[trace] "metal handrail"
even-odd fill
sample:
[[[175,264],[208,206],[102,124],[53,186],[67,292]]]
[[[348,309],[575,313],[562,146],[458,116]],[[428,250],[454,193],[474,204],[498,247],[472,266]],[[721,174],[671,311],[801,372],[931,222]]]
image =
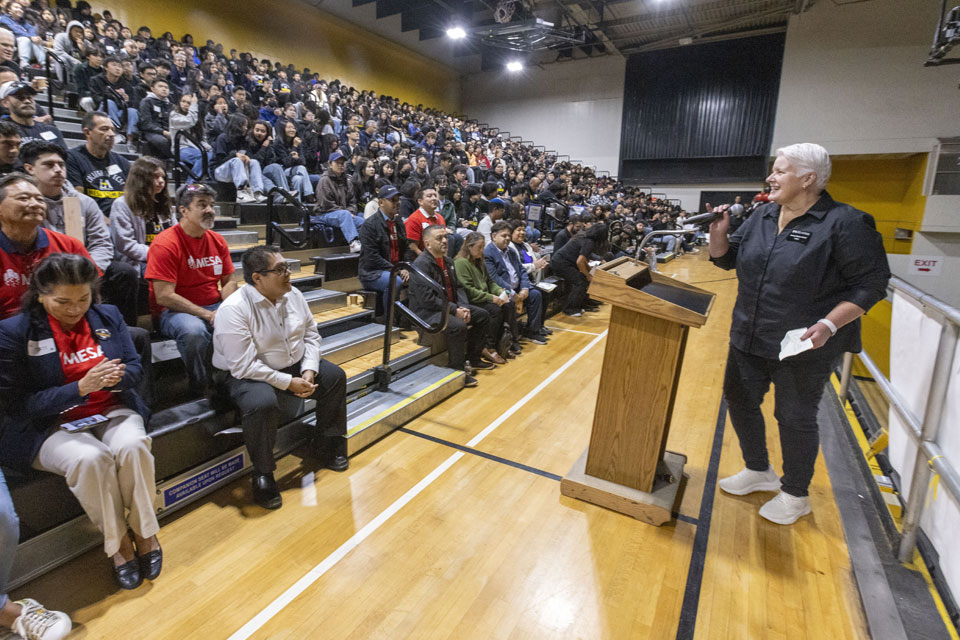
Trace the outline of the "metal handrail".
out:
[[[304,205],[286,190],[275,186],[267,193],[267,217],[265,231],[265,244],[269,246],[273,245],[274,234],[278,234],[299,250],[309,243],[313,224],[310,218],[310,214]],[[296,240],[280,225],[279,220],[275,219],[275,210],[274,195],[279,195],[289,203],[297,208],[301,215],[301,226],[305,232],[302,240]]]
[[[888,283],[888,289],[905,295],[921,305],[923,309],[945,320],[942,326],[923,418],[913,413],[904,399],[866,352],[856,354],[870,373],[890,405],[907,427],[906,431],[917,447],[917,452],[902,527],[902,535],[897,555],[902,563],[912,560],[921,520],[926,504],[931,472],[936,472],[948,495],[960,507],[960,476],[936,441],[938,434],[960,332],[960,310],[924,292],[900,278],[893,276]],[[841,399],[847,397],[854,353],[845,353],[840,382]]]
[[[402,270],[407,270],[411,277],[419,277],[423,282],[445,298],[446,294],[445,288],[411,263],[403,260],[394,265],[390,272],[388,299],[389,304],[386,309],[383,356],[382,364],[375,369],[380,391],[387,391],[392,375],[390,364],[390,356],[392,341],[392,334],[395,310],[398,309],[405,314],[424,332],[430,334],[440,333],[446,329],[449,315],[449,304],[442,305],[440,322],[436,325],[430,325],[404,304],[396,300],[397,290],[397,274]]]
[[[50,111],[51,121],[56,122],[55,109],[53,98],[53,90],[52,83],[50,79],[51,69],[51,59],[55,59],[60,65],[64,72],[65,79],[63,84],[66,86],[69,80],[66,67],[61,57],[48,50],[46,53],[45,67],[46,77],[48,104]]]
[[[181,172],[186,172],[187,176],[196,182],[200,182],[207,176],[209,176],[209,160],[207,152],[204,150],[202,142],[184,129],[179,129],[174,137],[174,176],[176,189],[179,190],[181,183]],[[200,150],[202,158],[202,176],[195,175],[183,162],[180,157],[182,138],[185,138],[193,144],[196,148]]]

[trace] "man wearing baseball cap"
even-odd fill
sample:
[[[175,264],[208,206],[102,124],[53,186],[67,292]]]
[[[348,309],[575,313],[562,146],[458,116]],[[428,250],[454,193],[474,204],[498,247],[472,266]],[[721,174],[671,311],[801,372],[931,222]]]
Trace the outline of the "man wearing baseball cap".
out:
[[[329,168],[321,176],[316,193],[316,202],[312,223],[324,224],[340,228],[349,245],[351,253],[359,253],[362,245],[358,239],[358,230],[364,223],[364,217],[357,214],[357,207],[355,197],[346,175],[346,157],[338,150],[330,154],[328,161]]]
[[[359,236],[361,246],[359,262],[359,278],[364,289],[378,292],[376,316],[384,315],[387,309],[391,269],[401,260],[406,244],[406,237],[403,223],[397,217],[400,204],[400,193],[394,185],[389,184],[381,187],[378,193],[379,207],[377,213],[370,217],[360,229]],[[398,289],[409,280],[409,273],[405,270],[399,270],[396,285]]]
[[[35,100],[37,90],[29,83],[21,81],[8,81],[0,86],[0,103],[9,110],[9,118],[21,132],[21,146],[34,141],[50,142],[58,145],[66,151],[67,147],[61,131],[55,125],[36,122],[37,106]]]
[[[477,231],[483,235],[487,245],[491,244],[491,230],[494,223],[502,219],[504,215],[506,204],[503,199],[497,197],[489,200],[489,213],[478,223]]]

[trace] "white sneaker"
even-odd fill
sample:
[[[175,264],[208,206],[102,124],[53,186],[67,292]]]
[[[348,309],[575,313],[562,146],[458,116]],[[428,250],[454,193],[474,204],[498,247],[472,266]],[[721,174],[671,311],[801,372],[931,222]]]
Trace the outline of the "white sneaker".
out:
[[[720,480],[718,484],[724,492],[734,495],[745,495],[759,491],[776,491],[780,489],[781,484],[778,476],[771,466],[765,471],[754,471],[746,468],[734,475]]]
[[[356,239],[350,243],[349,248],[350,253],[360,253],[361,249],[361,244],[359,240]]]
[[[248,187],[237,190],[236,202],[239,204],[247,204],[252,203],[257,201],[255,197]]]
[[[268,199],[268,197],[261,192],[258,191],[253,194],[254,199],[258,203],[265,203]]]
[[[14,622],[12,627],[13,631],[25,640],[63,640],[70,633],[72,626],[69,616],[63,612],[46,610],[37,600],[25,599],[16,602],[22,606],[21,614]]]
[[[801,517],[812,512],[809,497],[796,497],[781,491],[771,500],[765,503],[759,510],[760,516],[772,522],[782,525],[791,525]]]

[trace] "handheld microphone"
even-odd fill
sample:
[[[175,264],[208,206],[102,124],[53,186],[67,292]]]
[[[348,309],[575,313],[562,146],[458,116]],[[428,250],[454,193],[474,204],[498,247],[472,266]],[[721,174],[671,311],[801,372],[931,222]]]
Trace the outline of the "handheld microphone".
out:
[[[723,211],[715,211],[696,215],[686,219],[684,223],[686,225],[699,225],[712,223],[713,221],[721,219],[723,215]]]

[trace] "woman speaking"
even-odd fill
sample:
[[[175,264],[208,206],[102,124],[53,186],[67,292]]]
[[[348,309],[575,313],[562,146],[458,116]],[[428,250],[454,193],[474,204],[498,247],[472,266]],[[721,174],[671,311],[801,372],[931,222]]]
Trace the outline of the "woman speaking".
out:
[[[728,238],[730,219],[727,211],[710,226],[710,258],[718,267],[737,270],[738,294],[733,314],[724,389],[731,421],[738,436],[746,469],[719,482],[721,490],[736,495],[779,490],[778,494],[760,508],[760,516],[784,526],[811,512],[808,491],[819,447],[817,416],[819,401],[832,369],[841,353],[861,351],[859,317],[884,297],[890,274],[882,241],[871,215],[833,200],[825,189],[832,168],[828,152],[818,144],[802,143],[779,149],[768,181],[770,203],[761,206]],[[775,416],[779,424],[784,473],[780,478],[769,464],[761,404],[771,382],[775,388]],[[781,343],[789,330],[804,329],[798,340],[807,349],[781,360]]]

